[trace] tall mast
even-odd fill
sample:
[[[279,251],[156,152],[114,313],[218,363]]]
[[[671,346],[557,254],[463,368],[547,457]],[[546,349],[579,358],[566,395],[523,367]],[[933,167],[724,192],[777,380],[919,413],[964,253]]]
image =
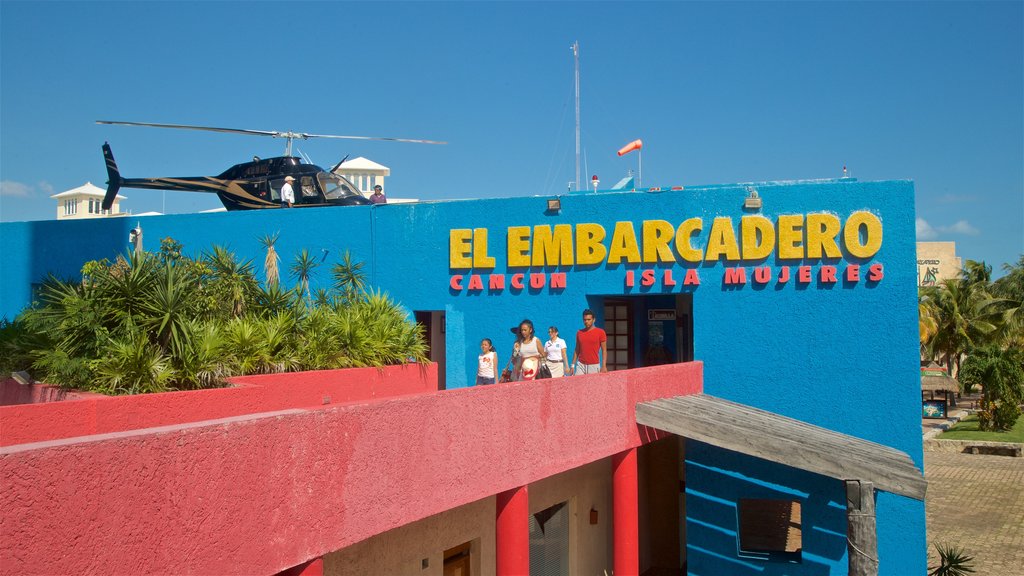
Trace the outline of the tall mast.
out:
[[[579,60],[579,48],[578,41],[575,41],[572,47],[574,58],[575,82],[575,150],[576,154],[575,173],[575,190],[579,192],[581,179],[580,174],[581,143],[580,138],[580,83]]]

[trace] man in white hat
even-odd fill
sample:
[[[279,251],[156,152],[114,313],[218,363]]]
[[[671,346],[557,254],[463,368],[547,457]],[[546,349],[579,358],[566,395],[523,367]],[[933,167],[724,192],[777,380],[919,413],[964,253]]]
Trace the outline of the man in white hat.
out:
[[[295,178],[291,176],[286,176],[284,184],[281,189],[281,207],[291,208],[294,202],[294,193],[292,184],[295,180]]]

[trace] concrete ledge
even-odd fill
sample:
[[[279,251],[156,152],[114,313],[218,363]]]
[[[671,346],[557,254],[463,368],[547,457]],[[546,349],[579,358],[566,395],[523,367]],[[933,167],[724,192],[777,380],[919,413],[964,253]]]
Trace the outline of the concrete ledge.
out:
[[[962,453],[981,454],[1002,455],[1016,457],[1024,456],[1024,444],[1018,443],[965,440],[949,440],[929,439],[924,442],[924,452]]]

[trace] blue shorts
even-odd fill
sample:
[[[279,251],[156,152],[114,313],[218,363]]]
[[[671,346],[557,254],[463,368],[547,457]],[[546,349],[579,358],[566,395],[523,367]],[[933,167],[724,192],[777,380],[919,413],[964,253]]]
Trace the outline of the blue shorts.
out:
[[[493,377],[489,378],[477,375],[476,380],[476,385],[480,385],[495,384],[495,378]]]

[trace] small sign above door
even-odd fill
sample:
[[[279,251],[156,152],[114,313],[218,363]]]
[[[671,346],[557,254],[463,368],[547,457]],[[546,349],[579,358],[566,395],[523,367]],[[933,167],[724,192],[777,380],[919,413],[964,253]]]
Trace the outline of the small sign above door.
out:
[[[676,311],[673,309],[650,309],[648,312],[648,321],[672,321],[676,320]]]

